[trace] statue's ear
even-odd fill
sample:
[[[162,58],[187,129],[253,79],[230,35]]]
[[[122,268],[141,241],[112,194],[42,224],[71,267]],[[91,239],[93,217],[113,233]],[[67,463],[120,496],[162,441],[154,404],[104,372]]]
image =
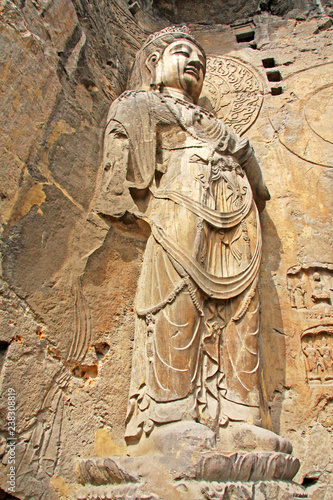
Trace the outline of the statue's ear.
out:
[[[148,69],[151,75],[152,79],[152,84],[156,86],[158,76],[157,75],[157,66],[161,56],[159,52],[156,51],[151,54],[150,54],[146,60],[146,66]]]

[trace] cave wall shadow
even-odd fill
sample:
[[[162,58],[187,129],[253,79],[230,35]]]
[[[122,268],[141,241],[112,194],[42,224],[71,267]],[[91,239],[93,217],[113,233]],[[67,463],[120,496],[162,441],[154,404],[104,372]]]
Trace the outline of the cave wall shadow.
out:
[[[268,413],[268,419],[267,423],[275,433],[280,434],[280,423],[285,390],[286,372],[286,340],[279,296],[274,278],[279,272],[281,261],[280,253],[281,247],[281,241],[278,235],[274,222],[271,218],[267,210],[260,215],[263,237],[263,251],[261,268],[260,289],[261,311],[261,341],[262,363],[263,401],[263,411]]]

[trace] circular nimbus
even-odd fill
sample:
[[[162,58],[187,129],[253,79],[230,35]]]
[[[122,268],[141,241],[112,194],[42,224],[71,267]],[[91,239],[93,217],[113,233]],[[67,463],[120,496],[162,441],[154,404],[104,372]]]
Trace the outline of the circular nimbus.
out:
[[[333,94],[332,89],[333,85],[330,84],[316,90],[309,98],[306,102],[304,108],[305,117],[308,125],[317,137],[328,143],[333,144]]]
[[[209,56],[207,59],[207,68],[205,81],[199,104],[214,112],[218,118],[222,119],[225,123],[233,128],[238,134],[242,135],[245,131],[249,129],[256,119],[260,111],[263,99],[263,88],[259,77],[251,67],[235,58],[226,56]]]

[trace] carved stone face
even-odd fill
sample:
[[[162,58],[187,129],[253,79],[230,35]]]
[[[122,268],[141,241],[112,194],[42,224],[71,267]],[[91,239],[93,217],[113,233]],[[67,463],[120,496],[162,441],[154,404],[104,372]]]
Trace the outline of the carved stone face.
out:
[[[181,39],[170,44],[165,50],[161,58],[157,64],[157,69],[160,79],[164,86],[174,88],[186,93],[192,98],[194,102],[197,102],[202,88],[205,74],[205,57],[199,48],[193,43],[185,39]]]

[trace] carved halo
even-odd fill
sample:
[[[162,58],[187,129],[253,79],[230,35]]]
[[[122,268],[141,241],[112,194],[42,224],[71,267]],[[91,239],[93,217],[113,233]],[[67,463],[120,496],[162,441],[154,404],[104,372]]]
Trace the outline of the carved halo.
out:
[[[209,56],[207,59],[207,67],[205,80],[199,103],[203,107],[215,112],[216,116],[221,119],[228,125],[232,127],[238,134],[242,135],[253,125],[259,114],[263,100],[263,86],[259,76],[254,69],[247,64],[235,58],[228,56]]]

